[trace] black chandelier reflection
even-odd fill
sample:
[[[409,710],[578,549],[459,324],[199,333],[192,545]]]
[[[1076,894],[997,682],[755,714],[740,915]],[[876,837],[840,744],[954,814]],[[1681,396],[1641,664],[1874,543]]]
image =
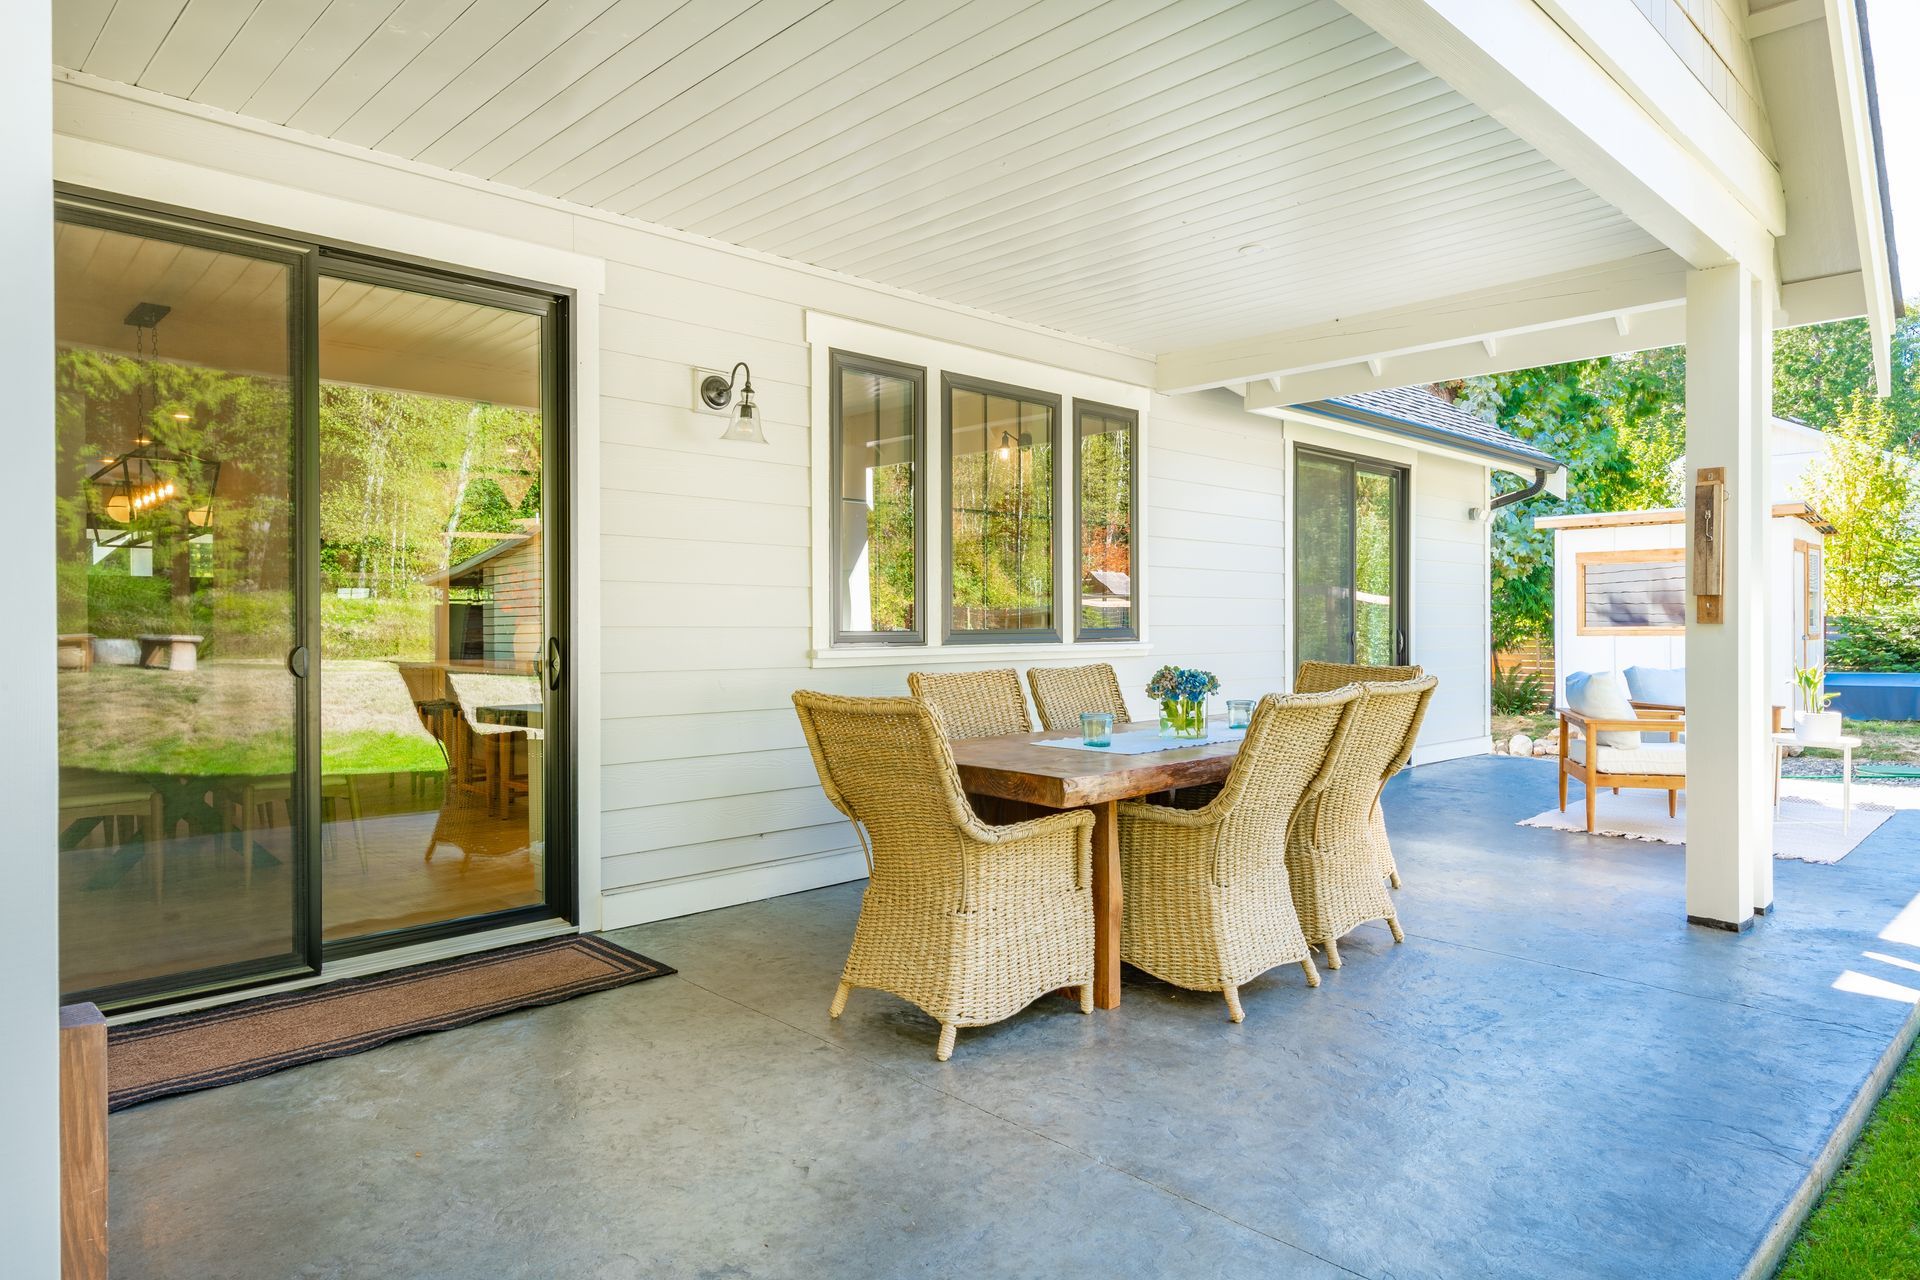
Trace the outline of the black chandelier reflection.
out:
[[[182,531],[188,536],[211,528],[220,464],[167,447],[151,436],[158,403],[158,326],[172,308],[144,300],[130,310],[123,323],[135,329],[136,358],[147,366],[147,374],[136,389],[131,447],[116,457],[103,459],[99,467],[87,476],[88,522],[95,544],[102,547],[141,545]],[[171,415],[180,425],[192,424],[192,414],[179,409]]]

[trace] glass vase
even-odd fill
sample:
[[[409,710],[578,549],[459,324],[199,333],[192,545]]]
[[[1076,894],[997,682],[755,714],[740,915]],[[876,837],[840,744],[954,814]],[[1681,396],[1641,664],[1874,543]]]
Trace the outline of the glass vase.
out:
[[[1175,738],[1200,738],[1206,734],[1206,709],[1204,699],[1165,699],[1160,702],[1160,736]]]

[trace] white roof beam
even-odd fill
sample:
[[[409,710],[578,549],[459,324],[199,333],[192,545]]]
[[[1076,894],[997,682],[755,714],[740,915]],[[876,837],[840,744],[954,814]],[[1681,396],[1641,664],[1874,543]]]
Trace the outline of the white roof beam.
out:
[[[1349,394],[1553,364],[1611,354],[1678,344],[1684,340],[1684,305],[1677,305],[1639,314],[1630,334],[1620,334],[1611,316],[1501,339],[1490,353],[1483,341],[1476,340],[1376,360],[1378,371],[1364,361],[1287,375],[1278,392],[1268,383],[1249,383],[1245,398],[1246,409],[1264,411]]]
[[[1668,253],[1656,252],[1596,267],[1527,280],[1489,289],[1205,348],[1166,354],[1158,360],[1158,390],[1174,393],[1278,377],[1290,380],[1293,374],[1493,338],[1504,352],[1507,337],[1535,330],[1677,304],[1684,300],[1686,266]]]
[[[1727,187],[1773,237],[1786,231],[1786,197],[1769,136],[1760,142],[1749,136],[1695,75],[1683,67],[1676,52],[1635,6],[1613,0],[1538,0],[1544,10],[1700,164],[1716,173]]]
[[[1345,0],[1345,7],[1623,213],[1692,266],[1700,269],[1736,261],[1772,273],[1774,229],[1784,226],[1784,204],[1775,178],[1771,189],[1734,191],[1727,177],[1677,138],[1535,0]],[[1600,0],[1564,6],[1584,14],[1598,12]],[[1676,61],[1668,74],[1691,77]]]
[[[1684,343],[1685,305],[1677,304],[1585,320],[1502,339],[1465,339],[1452,345],[1358,361],[1251,382],[1243,395],[1248,410],[1263,411],[1357,392],[1428,383],[1676,345]],[[1783,285],[1774,317],[1778,329],[1860,316],[1861,275],[1851,273]]]
[[[1891,393],[1891,337],[1895,322],[1896,299],[1892,298],[1890,253],[1879,184],[1880,172],[1867,89],[1865,49],[1854,0],[1825,0],[1827,32],[1837,95],[1849,194],[1852,203],[1859,258],[1866,284],[1864,304],[1871,339],[1878,395],[1885,397]]]

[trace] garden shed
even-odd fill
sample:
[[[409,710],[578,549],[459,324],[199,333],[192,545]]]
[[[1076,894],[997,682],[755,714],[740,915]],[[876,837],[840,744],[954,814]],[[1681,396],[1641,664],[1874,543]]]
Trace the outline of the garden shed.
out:
[[[1554,531],[1555,704],[1564,706],[1566,674],[1643,667],[1681,669],[1686,666],[1684,509],[1665,508],[1603,513],[1583,513],[1537,518],[1536,527]],[[1825,651],[1824,544],[1833,527],[1806,502],[1775,502],[1767,544],[1768,583],[1765,669],[1767,694],[1780,706],[1798,709],[1794,670],[1822,665]]]

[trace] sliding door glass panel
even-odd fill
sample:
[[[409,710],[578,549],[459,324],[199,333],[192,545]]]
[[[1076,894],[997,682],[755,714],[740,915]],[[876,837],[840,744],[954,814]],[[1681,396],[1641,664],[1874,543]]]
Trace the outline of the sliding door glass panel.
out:
[[[1354,507],[1352,497],[1352,465],[1345,460],[1301,451],[1296,454],[1295,587],[1296,655],[1299,661],[1349,662],[1352,655]]]
[[[921,441],[923,372],[884,364],[834,353],[835,379],[835,636],[844,640],[909,640],[919,636],[917,519]]]
[[[300,278],[296,253],[203,233],[64,213],[56,225],[56,365],[60,936],[63,991],[111,1002],[307,969],[302,914],[306,899],[301,796],[295,784],[300,696],[288,659],[299,642],[294,511],[298,411],[292,326]]]
[[[1078,634],[1084,637],[1126,637],[1136,635],[1131,584],[1136,573],[1133,552],[1133,497],[1137,419],[1133,414],[1077,405],[1079,557],[1080,563]]]
[[[951,592],[949,626],[954,637],[1017,637],[1052,635],[1055,627],[1054,448],[1059,410],[1057,402],[971,385],[951,385],[948,397]]]
[[[1354,662],[1387,666],[1398,661],[1402,603],[1399,588],[1399,552],[1400,474],[1361,468],[1354,471],[1355,560],[1353,600]]]
[[[440,925],[543,903],[547,681],[539,677],[547,642],[542,506],[542,314],[430,291],[323,273],[319,287],[320,566],[323,937],[330,942]]]

